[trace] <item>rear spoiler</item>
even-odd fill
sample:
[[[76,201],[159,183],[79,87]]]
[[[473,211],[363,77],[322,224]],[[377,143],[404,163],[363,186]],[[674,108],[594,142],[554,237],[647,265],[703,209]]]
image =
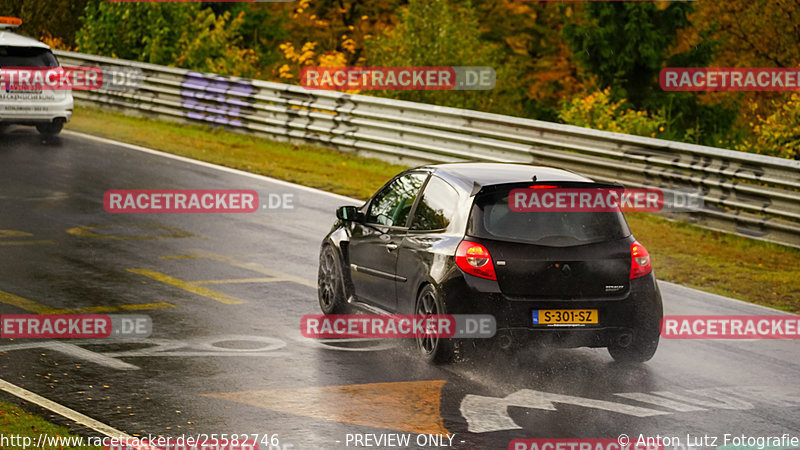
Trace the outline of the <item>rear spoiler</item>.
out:
[[[470,197],[472,197],[476,195],[481,191],[482,187],[481,185],[476,182],[473,182],[473,186],[472,190],[470,194]]]
[[[501,191],[509,191],[513,189],[525,188],[537,186],[554,186],[558,188],[590,189],[594,188],[599,189],[609,189],[620,190],[625,189],[623,185],[616,183],[584,182],[572,181],[534,181],[530,182],[519,182],[507,183],[484,186],[474,183],[470,196],[475,196],[481,194],[486,194]]]

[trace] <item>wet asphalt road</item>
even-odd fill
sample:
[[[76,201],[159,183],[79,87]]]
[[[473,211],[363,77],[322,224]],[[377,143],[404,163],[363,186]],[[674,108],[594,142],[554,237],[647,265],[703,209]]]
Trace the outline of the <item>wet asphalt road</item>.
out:
[[[45,143],[28,128],[13,128],[0,136],[0,313],[53,312],[96,312],[148,314],[153,320],[153,336],[143,340],[0,340],[0,377],[130,434],[171,436],[224,434],[277,435],[283,448],[348,448],[348,434],[410,435],[410,448],[439,448],[425,437],[453,433],[452,448],[507,448],[515,438],[601,438],[670,436],[683,447],[703,435],[720,438],[709,447],[722,446],[725,434],[755,436],[800,435],[800,344],[796,341],[664,341],[652,362],[639,366],[618,365],[600,349],[556,350],[515,356],[493,354],[444,367],[431,367],[414,358],[408,346],[397,342],[322,343],[303,338],[298,330],[301,315],[319,313],[315,289],[318,248],[333,219],[333,210],[349,200],[328,194],[69,135]],[[270,193],[294,193],[294,211],[262,210],[249,214],[109,214],[103,210],[103,193],[110,189],[218,189],[256,189],[262,199]],[[666,314],[771,314],[776,312],[662,282]]]

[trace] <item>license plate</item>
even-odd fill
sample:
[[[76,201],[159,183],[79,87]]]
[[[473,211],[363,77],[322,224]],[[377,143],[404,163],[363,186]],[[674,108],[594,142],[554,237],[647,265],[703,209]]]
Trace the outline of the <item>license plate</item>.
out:
[[[594,309],[562,309],[558,310],[532,310],[532,320],[534,325],[546,325],[557,326],[562,325],[571,326],[593,324],[598,324],[598,310]]]

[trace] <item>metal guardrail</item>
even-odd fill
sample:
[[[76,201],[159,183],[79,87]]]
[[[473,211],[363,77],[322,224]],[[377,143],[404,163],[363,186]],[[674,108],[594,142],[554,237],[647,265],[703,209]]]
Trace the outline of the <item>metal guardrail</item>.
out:
[[[599,181],[618,182],[630,187],[656,187],[666,189],[689,189],[702,192],[705,206],[701,211],[668,215],[674,219],[762,240],[800,247],[800,161],[603,131],[481,112],[322,90],[309,90],[299,86],[207,74],[180,69],[64,51],[56,51],[63,65],[112,65],[141,69],[145,78],[137,90],[74,91],[77,100],[157,117],[226,126],[236,131],[267,136],[275,139],[323,145],[404,164],[475,160],[542,164],[576,171]]]

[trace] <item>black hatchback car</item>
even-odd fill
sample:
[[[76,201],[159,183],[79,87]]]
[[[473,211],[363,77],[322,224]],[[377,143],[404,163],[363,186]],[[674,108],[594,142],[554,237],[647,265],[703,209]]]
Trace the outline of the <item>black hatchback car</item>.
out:
[[[425,166],[408,170],[394,177],[361,207],[345,206],[335,211],[338,219],[322,243],[318,279],[318,293],[321,310],[327,314],[343,313],[351,306],[373,313],[408,314],[493,314],[497,321],[497,333],[493,340],[505,349],[540,343],[550,346],[569,347],[606,347],[615,360],[630,362],[649,361],[658,346],[663,305],[646,249],[634,239],[621,212],[513,212],[508,203],[512,189],[541,187],[590,189],[622,186],[598,183],[566,170],[521,164],[481,163],[458,163]],[[450,359],[456,342],[452,339],[417,338],[417,346],[426,359],[438,362]]]

